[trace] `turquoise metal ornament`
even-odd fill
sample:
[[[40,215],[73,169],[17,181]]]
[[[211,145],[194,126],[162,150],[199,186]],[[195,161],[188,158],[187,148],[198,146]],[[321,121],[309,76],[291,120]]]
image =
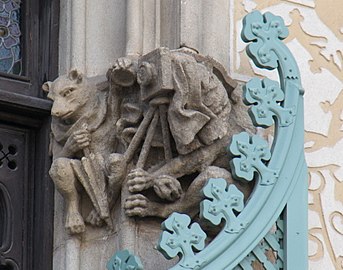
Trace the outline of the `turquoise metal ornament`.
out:
[[[198,223],[194,223],[189,227],[191,219],[188,215],[176,213],[173,213],[169,218],[162,223],[162,228],[164,231],[161,236],[159,243],[158,248],[164,255],[166,258],[171,259],[180,254],[181,259],[179,263],[182,267],[190,269],[198,269],[202,265],[204,261],[200,258],[196,258],[193,249],[194,248],[199,251],[205,247],[205,243],[206,235]]]
[[[245,43],[253,42],[247,46],[247,55],[254,61],[255,65],[261,68],[272,69],[278,68],[280,61],[287,62],[289,54],[288,50],[284,50],[284,45],[279,41],[285,39],[288,35],[288,30],[284,23],[283,19],[268,12],[263,15],[258,11],[254,11],[243,18],[243,29],[240,35]],[[297,66],[296,64],[292,66],[292,70],[289,69],[290,72],[298,72]],[[282,59],[279,59],[281,55]]]
[[[260,137],[255,135],[255,136],[250,137],[248,133],[244,132],[233,136],[232,142],[229,148],[230,152],[235,156],[239,156],[232,159],[230,164],[232,169],[233,176],[237,179],[244,179],[248,181],[253,180],[255,171],[260,175],[261,180],[260,185],[270,185],[275,183],[277,179],[279,174],[277,170],[269,169],[262,161],[267,161],[271,158],[271,154],[269,148],[268,143]]]
[[[249,113],[252,119],[255,126],[266,127],[272,126],[274,123],[273,117],[277,117],[279,122],[281,126],[288,126],[293,122],[295,114],[295,108],[286,109],[281,106],[280,102],[284,100],[284,94],[279,86],[278,82],[270,80],[266,78],[262,80],[257,78],[253,78],[243,87],[244,101],[246,105],[254,105],[249,109]]]
[[[141,262],[139,258],[133,255],[130,251],[126,250],[122,250],[124,251],[119,251],[115,253],[108,263],[107,266],[107,270],[143,270],[143,267]]]
[[[237,233],[244,228],[246,224],[239,221],[234,213],[234,210],[238,212],[242,211],[244,207],[244,196],[242,192],[238,190],[235,185],[228,185],[225,179],[219,178],[220,179],[210,178],[207,183],[203,189],[203,193],[206,199],[201,202],[200,209],[200,217],[209,221],[214,225],[219,225],[224,218],[226,223],[224,230],[229,233]]]
[[[279,218],[273,227],[254,249],[250,252],[248,256],[237,265],[233,270],[253,270],[253,264],[258,262],[266,269],[284,269],[284,260],[285,256],[283,248],[284,238],[284,223],[283,219]],[[269,260],[268,256],[273,258],[273,263]]]

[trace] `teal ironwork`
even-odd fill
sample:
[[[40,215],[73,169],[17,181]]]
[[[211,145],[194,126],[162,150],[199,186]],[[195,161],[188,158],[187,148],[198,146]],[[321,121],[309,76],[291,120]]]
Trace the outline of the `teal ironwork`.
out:
[[[248,133],[244,132],[233,136],[232,142],[229,148],[230,152],[235,156],[240,156],[233,158],[230,164],[232,169],[233,176],[238,179],[244,179],[250,181],[254,179],[254,173],[256,172],[260,175],[261,185],[270,185],[275,183],[279,175],[277,170],[269,169],[262,161],[267,161],[271,158],[271,154],[269,148],[268,143],[260,137],[256,135],[250,137]]]
[[[191,223],[191,219],[188,215],[176,213],[173,213],[169,218],[162,223],[162,228],[164,231],[161,236],[159,243],[158,248],[164,255],[166,258],[171,259],[179,255],[182,257],[179,263],[181,267],[192,269],[198,269],[204,262],[204,260],[200,258],[196,258],[192,247],[199,251],[203,249],[205,246],[206,233],[203,231],[198,223],[194,223],[189,227]]]
[[[252,42],[247,47],[247,55],[254,61],[255,65],[261,68],[269,69],[282,68],[282,72],[281,76],[290,79],[300,79],[298,67],[287,47],[280,41],[284,39],[288,36],[288,30],[284,23],[283,19],[279,16],[276,16],[268,12],[263,15],[258,11],[254,11],[246,16],[243,21],[243,29],[241,35],[243,41],[247,43]]]
[[[209,221],[215,225],[219,225],[224,218],[226,223],[224,230],[229,233],[237,233],[244,228],[246,224],[239,221],[234,213],[234,210],[238,212],[242,211],[244,207],[244,196],[242,192],[238,190],[236,186],[232,184],[228,185],[226,180],[221,178],[216,179],[211,177],[203,189],[203,193],[206,199],[201,202],[200,209],[200,217],[205,219]]]
[[[264,269],[270,269],[274,270],[284,269],[284,251],[283,247],[284,233],[284,222],[282,217],[284,213],[282,213],[274,225],[264,238],[260,242],[233,270],[253,270],[253,264],[263,266]]]
[[[143,270],[143,267],[141,262],[139,258],[133,255],[130,251],[126,250],[122,250],[124,251],[119,251],[114,254],[110,260],[107,265],[107,269],[110,270]]]
[[[257,78],[253,78],[243,87],[244,95],[245,99],[244,100],[246,105],[254,105],[249,109],[249,113],[255,125],[255,126],[266,127],[272,126],[274,123],[273,116],[277,117],[281,126],[287,126],[291,124],[294,120],[295,112],[294,108],[288,109],[281,107],[280,102],[284,100],[284,94],[279,86],[278,82],[270,80],[266,78],[262,80]]]

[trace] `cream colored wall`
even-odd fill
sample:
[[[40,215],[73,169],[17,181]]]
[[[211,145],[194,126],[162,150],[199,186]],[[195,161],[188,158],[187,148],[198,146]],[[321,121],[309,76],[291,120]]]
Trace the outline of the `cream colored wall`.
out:
[[[332,269],[343,269],[343,125],[343,1],[336,0],[232,0],[233,14],[231,22],[232,36],[230,69],[235,78],[245,81],[251,77],[256,75],[277,77],[275,73],[259,70],[254,67],[245,54],[245,45],[239,37],[242,17],[254,9],[264,12],[269,11],[283,17],[290,29],[290,36],[285,40],[300,66],[303,85],[305,92],[305,144],[306,158],[309,169],[309,269],[313,270]]]

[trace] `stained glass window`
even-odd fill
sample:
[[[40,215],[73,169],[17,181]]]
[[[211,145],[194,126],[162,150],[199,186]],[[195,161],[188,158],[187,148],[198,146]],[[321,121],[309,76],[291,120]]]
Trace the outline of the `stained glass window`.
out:
[[[21,75],[22,71],[22,63],[20,43],[20,39],[21,33],[19,23],[20,25],[20,0],[0,0],[0,72],[12,74]]]

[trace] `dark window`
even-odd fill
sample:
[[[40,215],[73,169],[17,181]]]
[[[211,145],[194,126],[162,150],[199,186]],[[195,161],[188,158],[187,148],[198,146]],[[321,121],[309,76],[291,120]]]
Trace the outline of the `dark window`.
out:
[[[21,1],[15,0],[1,0],[0,3],[0,72],[18,75],[22,75],[22,68],[21,45],[21,33],[20,24],[21,6],[20,8]]]

